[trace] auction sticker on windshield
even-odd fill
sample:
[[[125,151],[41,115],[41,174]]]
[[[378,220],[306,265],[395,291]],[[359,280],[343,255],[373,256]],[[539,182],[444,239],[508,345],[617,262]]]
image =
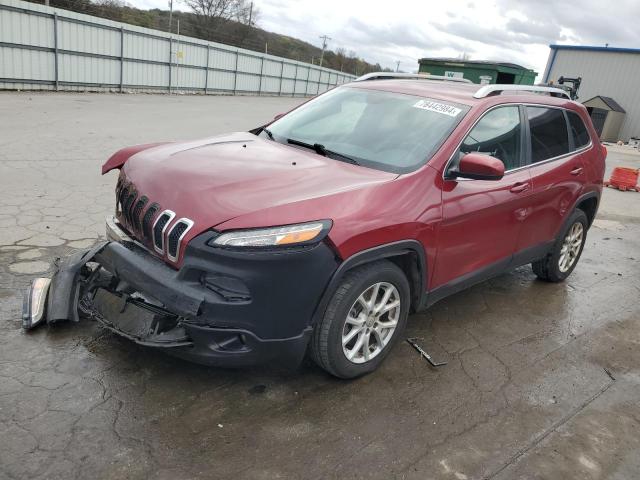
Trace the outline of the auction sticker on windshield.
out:
[[[427,100],[420,100],[413,105],[414,108],[418,108],[439,113],[453,117],[456,117],[461,111],[461,109],[445,104],[440,103]]]

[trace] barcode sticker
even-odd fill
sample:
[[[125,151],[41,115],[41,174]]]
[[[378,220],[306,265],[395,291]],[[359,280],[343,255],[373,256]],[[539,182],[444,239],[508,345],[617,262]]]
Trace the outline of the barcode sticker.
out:
[[[413,105],[414,108],[418,108],[439,113],[453,117],[456,117],[461,111],[461,109],[445,104],[440,103],[427,100],[420,100]]]

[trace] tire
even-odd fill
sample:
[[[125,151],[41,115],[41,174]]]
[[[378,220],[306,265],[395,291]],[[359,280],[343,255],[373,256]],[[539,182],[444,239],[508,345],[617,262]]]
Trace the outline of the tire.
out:
[[[311,357],[322,368],[334,376],[345,379],[355,378],[374,371],[382,362],[394,345],[403,334],[406,325],[410,304],[410,288],[408,280],[402,270],[390,261],[384,260],[362,266],[347,272],[333,295],[321,320],[315,325],[310,345]],[[400,304],[381,314],[366,315],[371,311],[371,301],[375,291],[377,294],[374,308],[391,307],[397,299]],[[350,333],[352,336],[343,348],[343,341]],[[352,359],[348,358],[345,348],[352,352]],[[361,337],[363,337],[361,348],[356,349]],[[390,291],[387,301],[383,304],[386,293]],[[395,328],[391,329],[395,321]],[[367,341],[368,348],[364,348]]]
[[[542,280],[550,282],[559,282],[563,281],[572,273],[578,262],[585,244],[588,226],[588,220],[586,215],[581,209],[576,209],[571,215],[565,228],[558,237],[551,251],[542,259],[532,263],[533,272]],[[565,245],[566,241],[570,242],[570,237],[578,231],[580,232],[580,240],[574,237],[573,245],[569,244]],[[565,254],[564,246],[569,249]]]

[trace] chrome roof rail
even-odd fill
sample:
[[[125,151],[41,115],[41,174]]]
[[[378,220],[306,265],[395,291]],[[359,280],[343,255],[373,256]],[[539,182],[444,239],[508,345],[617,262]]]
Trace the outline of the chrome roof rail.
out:
[[[394,79],[414,79],[427,80],[446,81],[473,84],[469,79],[425,74],[417,74],[393,72],[373,72],[360,76],[353,81],[377,80]]]
[[[543,93],[547,93],[552,96],[560,97],[564,97],[570,100],[571,99],[568,93],[563,89],[544,86],[525,85],[501,84],[491,84],[483,86],[477,90],[473,97],[477,99],[481,99],[494,94],[498,94],[504,92],[524,92]]]

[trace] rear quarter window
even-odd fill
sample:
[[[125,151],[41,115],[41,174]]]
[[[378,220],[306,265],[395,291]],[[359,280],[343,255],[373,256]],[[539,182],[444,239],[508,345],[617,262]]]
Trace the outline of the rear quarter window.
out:
[[[532,164],[566,154],[570,152],[569,143],[569,138],[566,121],[562,110],[553,108],[537,107],[531,107],[527,106],[526,111],[530,128],[531,142]]]
[[[566,111],[569,119],[569,123],[574,141],[575,148],[579,149],[586,146],[590,143],[590,137],[587,129],[584,123],[578,114],[574,113],[576,112]]]

